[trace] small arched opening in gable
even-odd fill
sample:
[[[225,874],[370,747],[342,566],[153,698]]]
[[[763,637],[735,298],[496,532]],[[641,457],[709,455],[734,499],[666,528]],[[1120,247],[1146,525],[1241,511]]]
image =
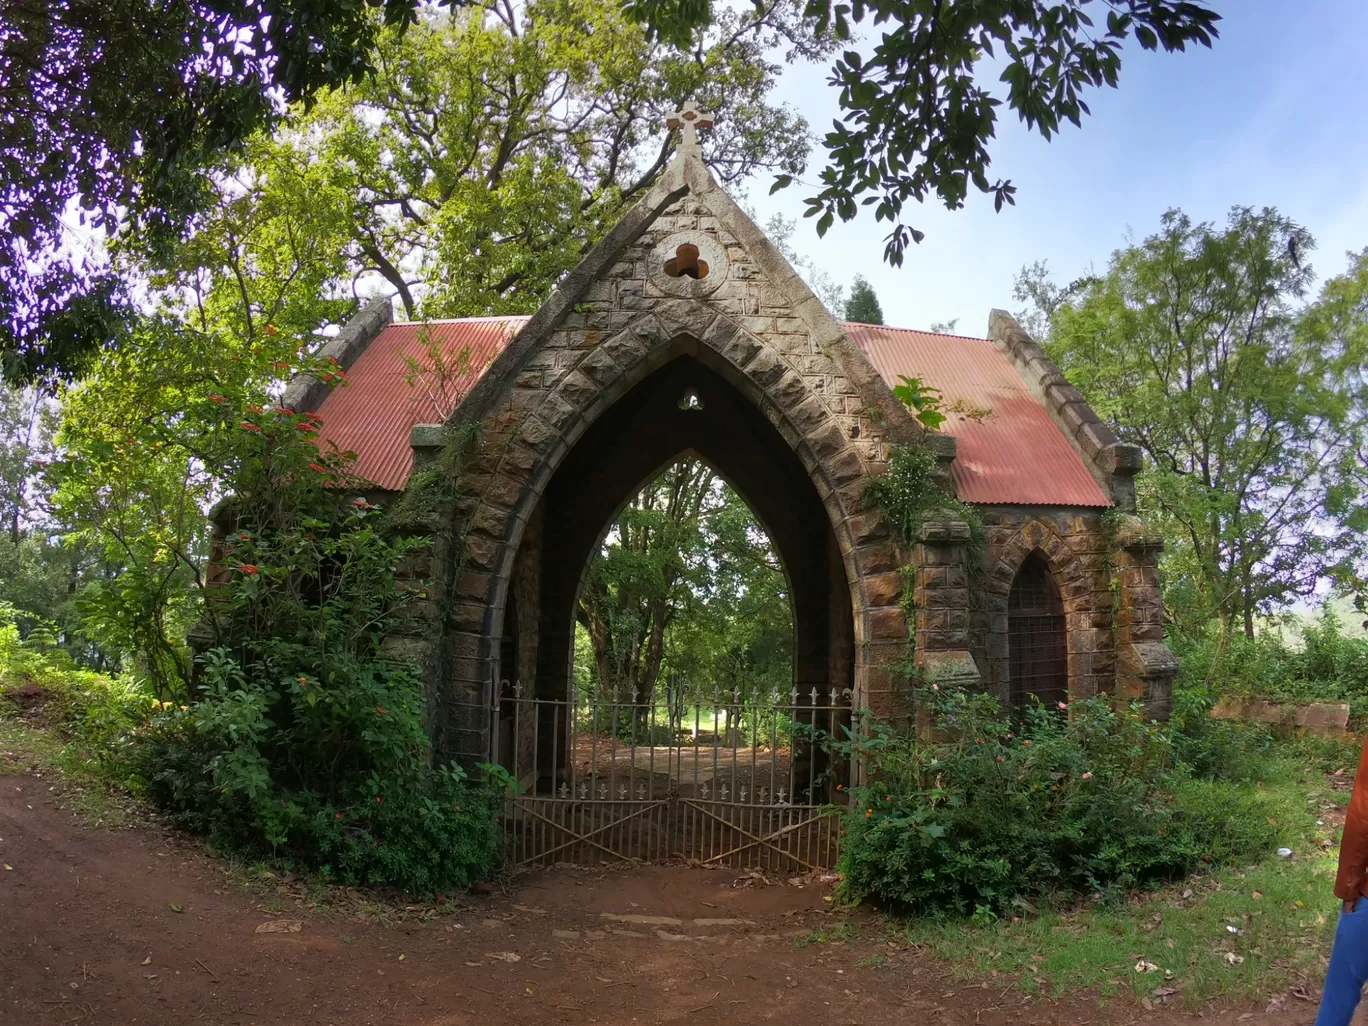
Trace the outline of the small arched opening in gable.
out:
[[[1046,558],[1036,549],[1023,561],[1012,583],[1008,598],[1008,633],[1010,700],[1013,707],[1022,709],[1034,698],[1049,707],[1068,700],[1068,633],[1062,596]]]

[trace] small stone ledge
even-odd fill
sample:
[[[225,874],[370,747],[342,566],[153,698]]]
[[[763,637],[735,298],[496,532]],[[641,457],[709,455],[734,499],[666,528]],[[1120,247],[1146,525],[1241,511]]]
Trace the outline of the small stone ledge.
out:
[[[970,652],[962,649],[927,651],[919,653],[917,663],[923,681],[928,684],[979,690],[982,685],[982,677]]]
[[[1228,698],[1216,703],[1209,714],[1212,719],[1267,723],[1277,725],[1301,727],[1316,732],[1335,733],[1347,730],[1351,707],[1348,702],[1337,703],[1321,702],[1313,703],[1283,704],[1254,699]]]
[[[965,520],[951,516],[940,515],[926,518],[917,531],[916,539],[921,542],[935,544],[964,543],[971,539],[971,527]]]
[[[1136,697],[1143,696],[1146,714],[1151,719],[1167,720],[1172,704],[1172,682],[1179,668],[1178,659],[1163,641],[1136,641],[1123,646],[1118,659],[1119,678],[1133,681],[1141,685],[1131,693],[1139,692]]]
[[[1133,476],[1143,470],[1143,453],[1139,446],[1123,442],[1116,442],[1104,447],[1098,454],[1098,464],[1106,471],[1114,475]]]
[[[1149,527],[1139,518],[1133,515],[1123,515],[1116,526],[1113,537],[1117,547],[1130,552],[1143,553],[1158,553],[1164,549],[1164,539],[1161,533]]]

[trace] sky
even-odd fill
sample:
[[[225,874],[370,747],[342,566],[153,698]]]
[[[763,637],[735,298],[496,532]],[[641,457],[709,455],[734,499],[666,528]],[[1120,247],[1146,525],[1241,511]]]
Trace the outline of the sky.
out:
[[[948,211],[936,201],[904,209],[904,221],[927,232],[924,242],[910,248],[901,269],[882,264],[886,225],[865,214],[817,239],[811,221],[803,221],[803,198],[817,190],[800,185],[768,197],[768,180],[752,185],[748,199],[764,220],[777,210],[800,221],[793,246],[847,285],[856,272],[871,280],[889,325],[920,328],[957,319],[956,332],[981,336],[994,306],[1014,311],[1024,305],[1012,299],[1013,278],[1024,265],[1045,259],[1055,279],[1065,283],[1094,268],[1103,269],[1112,251],[1155,232],[1165,209],[1178,206],[1195,219],[1222,223],[1232,205],[1274,206],[1306,228],[1318,243],[1311,262],[1321,281],[1347,268],[1346,251],[1368,247],[1368,65],[1361,42],[1368,34],[1368,0],[1207,0],[1223,17],[1215,47],[1165,55],[1129,48],[1123,56],[1119,88],[1090,91],[1084,97],[1094,113],[1049,142],[1029,132],[1004,105],[989,152],[993,162],[988,176],[1010,179],[1017,187],[1017,204],[995,214],[991,196],[973,191],[960,211]],[[785,69],[776,97],[804,113],[818,140],[839,113],[836,90],[827,85],[825,67],[802,66]],[[826,156],[818,142],[805,177],[814,183]]]

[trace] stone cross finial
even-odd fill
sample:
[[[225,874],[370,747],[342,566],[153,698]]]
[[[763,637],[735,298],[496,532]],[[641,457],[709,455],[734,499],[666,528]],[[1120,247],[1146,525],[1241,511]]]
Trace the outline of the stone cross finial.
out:
[[[696,146],[698,142],[697,129],[714,127],[714,118],[710,115],[700,112],[692,102],[684,105],[682,109],[669,116],[666,124],[669,129],[680,129],[682,138],[681,143],[682,147]]]

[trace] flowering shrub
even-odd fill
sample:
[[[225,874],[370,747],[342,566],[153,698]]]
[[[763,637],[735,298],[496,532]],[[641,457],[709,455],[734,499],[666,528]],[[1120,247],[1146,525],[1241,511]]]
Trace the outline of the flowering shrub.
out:
[[[240,423],[228,470],[232,492],[222,553],[226,582],[209,596],[207,625],[217,642],[201,659],[193,701],[162,716],[143,734],[137,756],[151,793],[179,822],[233,851],[275,859],[344,881],[429,892],[467,884],[495,869],[500,851],[494,811],[499,792],[454,766],[435,766],[423,722],[424,694],[418,668],[383,654],[382,639],[405,625],[409,593],[396,584],[396,570],[419,541],[387,530],[383,511],[358,494],[347,456],[315,445],[316,418],[287,409],[255,407],[250,422],[229,407],[218,413],[226,424]]]
[[[1115,710],[1105,698],[1081,701],[1066,709],[1031,708],[1020,719],[1003,714],[990,696],[928,689],[940,737],[925,743],[877,726],[868,742],[871,783],[853,792],[842,855],[845,897],[851,900],[869,899],[923,913],[992,914],[1019,898],[1060,892],[1095,894],[1152,880],[1176,877],[1204,864],[1250,858],[1274,846],[1278,835],[1253,797],[1228,783],[1196,780],[1176,761],[1167,729],[1145,723],[1136,709]]]

